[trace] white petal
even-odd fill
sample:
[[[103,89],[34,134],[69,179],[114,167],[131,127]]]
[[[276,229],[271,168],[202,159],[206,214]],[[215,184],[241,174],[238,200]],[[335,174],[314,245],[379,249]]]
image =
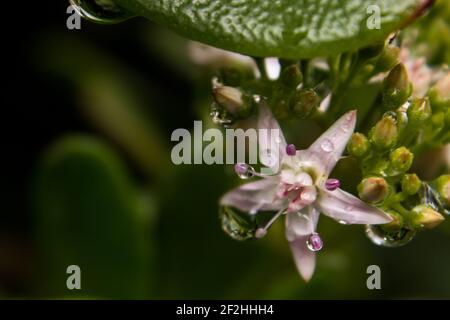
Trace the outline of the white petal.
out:
[[[277,172],[286,148],[286,140],[277,121],[274,117],[269,108],[264,100],[261,100],[259,107],[258,126],[259,132],[258,136],[259,148],[259,155],[261,163],[267,167],[271,168],[273,172]]]
[[[390,222],[392,219],[381,210],[365,203],[355,196],[340,189],[337,189],[333,191],[322,190],[319,195],[318,199],[315,203],[317,208],[324,214],[342,223],[351,224],[382,224]]]
[[[316,161],[320,161],[323,165],[324,175],[328,176],[340,158],[354,130],[356,122],[356,111],[350,111],[341,117],[308,148],[308,150],[311,155]]]
[[[316,261],[315,252],[310,251],[307,246],[306,242],[308,237],[308,235],[304,236],[297,237],[294,241],[289,242],[296,266],[300,274],[305,281],[309,281],[314,273]]]
[[[278,183],[278,179],[264,179],[248,183],[238,187],[228,192],[221,198],[220,203],[222,205],[226,205],[231,206],[243,211],[251,213],[255,213],[260,210],[263,211],[278,211],[287,205],[284,200],[278,200],[274,201],[276,194]]]
[[[308,206],[300,212],[294,213],[286,213],[286,237],[288,241],[294,241],[300,236],[310,235],[311,233],[315,231],[318,221],[319,216],[319,212],[314,208],[312,206]]]

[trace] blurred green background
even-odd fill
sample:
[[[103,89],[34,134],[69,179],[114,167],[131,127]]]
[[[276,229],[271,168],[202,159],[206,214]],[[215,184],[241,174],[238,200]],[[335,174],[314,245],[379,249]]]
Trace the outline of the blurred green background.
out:
[[[5,39],[9,59],[5,60],[7,75],[5,109],[11,112],[4,116],[4,159],[0,221],[0,298],[137,298],[166,299],[180,298],[249,299],[450,298],[450,225],[448,221],[432,231],[421,233],[407,246],[393,249],[374,246],[365,236],[363,226],[342,226],[322,216],[318,227],[326,247],[319,253],[316,272],[310,283],[305,284],[296,271],[280,219],[263,240],[236,242],[222,232],[218,215],[218,198],[226,191],[239,183],[230,166],[172,165],[170,160],[171,134],[175,128],[191,128],[194,120],[207,120],[210,92],[211,69],[195,64],[189,59],[187,41],[143,19],[133,19],[117,25],[105,26],[82,21],[81,30],[67,30],[66,1],[53,2],[36,11],[20,8],[24,18],[8,23],[13,30]],[[435,10],[414,28],[422,30],[418,41],[426,44],[422,51],[434,64],[449,63],[450,34],[448,10]],[[66,267],[73,264],[80,266],[82,291],[66,289]],[[382,290],[368,290],[366,268],[373,263],[381,267]],[[311,136],[297,141],[299,145],[306,145],[319,133],[312,130]],[[353,164],[348,159],[339,166],[337,175]],[[343,177],[348,185],[359,177]],[[292,127],[299,126],[298,122],[286,124]]]

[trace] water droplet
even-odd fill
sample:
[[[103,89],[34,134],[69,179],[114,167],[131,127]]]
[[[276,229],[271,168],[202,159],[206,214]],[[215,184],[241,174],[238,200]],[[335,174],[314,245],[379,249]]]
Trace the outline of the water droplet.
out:
[[[320,251],[323,247],[323,242],[318,233],[314,232],[308,238],[306,242],[307,246],[309,250],[315,252]]]
[[[253,167],[245,163],[236,163],[234,167],[235,173],[242,179],[248,179],[254,176],[255,170]]]
[[[394,120],[394,121],[396,124],[398,120],[397,113],[393,111],[388,111],[383,114],[383,118],[388,117]]]
[[[215,102],[213,102],[210,107],[210,115],[211,119],[214,124],[226,127],[230,126],[234,121],[233,117],[228,113],[225,109]]]
[[[320,146],[323,151],[328,152],[332,152],[334,150],[334,146],[332,142],[328,139],[325,139],[321,142]]]
[[[341,131],[348,132],[350,129],[350,125],[348,123],[344,123],[341,128],[343,130]]]
[[[386,232],[382,230],[380,226],[376,225],[366,225],[365,229],[367,237],[375,244],[380,246],[391,247],[399,247],[404,245],[411,241],[415,237],[416,231],[404,228],[397,232],[391,233]]]
[[[340,219],[342,220],[338,220],[338,223],[343,225],[347,225],[350,223],[348,221],[344,220]]]
[[[441,197],[437,191],[429,184],[427,182],[423,182],[422,187],[419,192],[420,202],[422,204],[424,204],[430,207],[434,210],[445,214],[450,215],[450,210],[447,209],[445,205],[445,200],[440,198]]]
[[[261,96],[257,95],[253,95],[253,99],[255,103],[259,104],[261,100]]]
[[[96,23],[105,24],[109,24],[118,23],[128,19],[135,15],[122,8],[117,5],[112,1],[104,0],[70,0],[71,4],[83,18]]]
[[[254,215],[250,215],[228,206],[221,206],[219,213],[220,218],[221,222],[221,226],[224,232],[232,238],[236,240],[242,241],[250,239],[255,237],[255,233],[257,229]]]

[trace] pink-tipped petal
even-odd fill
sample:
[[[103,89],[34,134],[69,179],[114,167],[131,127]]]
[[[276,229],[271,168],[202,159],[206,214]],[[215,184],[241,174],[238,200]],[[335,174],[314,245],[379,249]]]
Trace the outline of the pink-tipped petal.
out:
[[[306,236],[301,236],[292,241],[289,242],[290,246],[296,266],[299,272],[303,279],[307,282],[312,278],[315,269],[316,259],[316,253],[308,249],[307,245],[307,241],[309,236],[305,235]]]
[[[380,209],[367,204],[351,194],[339,189],[332,191],[322,190],[315,204],[318,210],[319,210],[324,214],[344,224],[382,224],[390,222],[392,219]]]
[[[348,141],[350,138],[354,130],[356,122],[356,111],[350,111],[341,117],[308,148],[309,153],[318,161],[320,161],[323,165],[324,174],[328,176],[334,167],[344,151]]]
[[[288,205],[282,200],[278,200],[274,201],[276,194],[278,183],[278,181],[274,179],[263,179],[257,181],[248,183],[240,186],[226,193],[220,200],[220,204],[234,207],[242,211],[254,214],[258,211],[278,211]]]
[[[319,213],[316,209],[309,205],[300,212],[294,213],[286,213],[286,237],[288,241],[293,241],[300,236],[309,235],[315,231],[318,221],[319,217]]]

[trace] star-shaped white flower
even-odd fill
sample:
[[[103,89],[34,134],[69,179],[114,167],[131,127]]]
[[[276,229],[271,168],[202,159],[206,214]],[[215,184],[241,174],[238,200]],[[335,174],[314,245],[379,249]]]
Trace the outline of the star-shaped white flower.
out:
[[[349,139],[353,133],[356,121],[356,111],[349,112],[341,117],[306,150],[296,150],[294,145],[287,144],[278,124],[264,101],[261,101],[258,122],[258,129],[275,129],[279,136],[267,136],[259,139],[260,158],[263,165],[271,167],[276,172],[271,175],[260,174],[248,165],[240,163],[235,166],[236,173],[242,177],[255,175],[264,178],[257,181],[245,184],[230,191],[223,196],[220,201],[221,205],[226,205],[254,214],[260,211],[278,211],[265,227],[257,230],[256,237],[263,237],[270,226],[279,216],[286,213],[286,236],[291,248],[298,270],[303,278],[307,281],[312,277],[315,267],[315,251],[321,250],[323,243],[316,230],[320,212],[344,224],[382,224],[390,222],[391,218],[382,211],[363,202],[356,197],[344,191],[339,188],[339,180],[327,178],[341,156]],[[267,158],[267,151],[272,155],[279,155],[276,162]]]

